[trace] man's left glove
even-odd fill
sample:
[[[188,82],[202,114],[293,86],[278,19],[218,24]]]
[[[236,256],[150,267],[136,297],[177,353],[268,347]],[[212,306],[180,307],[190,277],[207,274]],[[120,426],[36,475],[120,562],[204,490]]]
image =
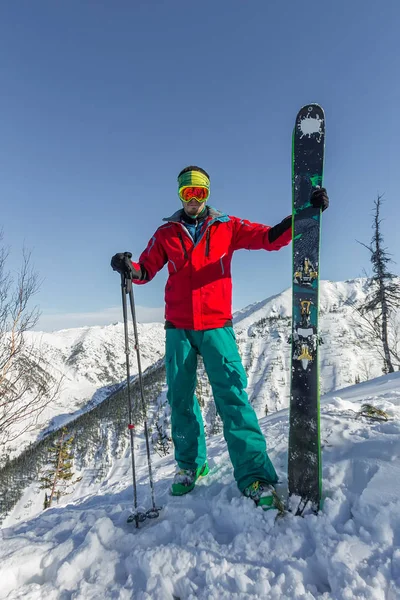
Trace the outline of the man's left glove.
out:
[[[129,278],[134,279],[142,279],[142,271],[135,268],[131,261],[132,255],[129,251],[124,253],[118,253],[113,256],[111,260],[111,267],[116,271],[122,274],[126,274]]]
[[[319,188],[315,190],[311,195],[310,202],[313,207],[322,209],[322,211],[326,210],[329,206],[329,198],[327,192],[325,188]]]

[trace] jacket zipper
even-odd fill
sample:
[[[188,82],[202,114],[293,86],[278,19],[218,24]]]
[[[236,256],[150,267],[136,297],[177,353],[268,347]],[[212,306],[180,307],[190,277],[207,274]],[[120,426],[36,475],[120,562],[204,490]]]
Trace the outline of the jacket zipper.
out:
[[[178,235],[178,236],[180,240],[182,247],[185,259],[188,259],[188,256],[186,248],[184,244],[183,237],[182,238],[182,234],[179,230]]]
[[[207,257],[209,256],[210,244],[210,233],[211,229],[212,228],[208,227],[206,237],[206,245],[205,256]]]

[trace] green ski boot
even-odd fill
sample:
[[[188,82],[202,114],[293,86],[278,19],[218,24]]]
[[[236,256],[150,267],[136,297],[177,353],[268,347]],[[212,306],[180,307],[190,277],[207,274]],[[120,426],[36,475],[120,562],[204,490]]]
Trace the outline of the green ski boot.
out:
[[[261,481],[256,481],[246,488],[243,493],[245,496],[250,498],[254,501],[257,506],[261,506],[263,510],[271,510],[269,509],[281,510],[281,503],[276,493],[275,489],[272,485],[260,482]]]
[[[196,470],[192,470],[180,469],[175,475],[174,480],[171,487],[171,494],[175,496],[180,496],[190,492],[194,489],[196,481],[200,477],[206,476],[209,472],[209,468],[207,462]]]

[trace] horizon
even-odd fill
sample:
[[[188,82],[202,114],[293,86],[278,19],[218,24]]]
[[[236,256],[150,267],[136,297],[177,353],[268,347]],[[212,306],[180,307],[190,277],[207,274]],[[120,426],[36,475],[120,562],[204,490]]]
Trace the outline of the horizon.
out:
[[[43,322],[48,323],[48,328],[42,329],[37,325],[32,331],[39,333],[56,333],[63,330],[82,329],[96,327],[105,327],[123,324],[123,319],[121,307],[117,306],[109,309],[101,313],[96,313],[84,315],[62,315],[62,319],[75,321],[82,318],[93,322],[88,324],[84,323],[72,326],[68,326],[59,328],[51,328],[51,323],[59,318],[57,315],[47,315]],[[164,324],[165,320],[163,316],[163,307],[156,309],[149,309],[146,307],[135,305],[137,324]],[[232,310],[233,321],[237,315],[253,307],[265,304],[274,299],[288,292],[292,292],[291,285],[279,292],[265,298],[253,302],[242,307],[237,308]],[[353,279],[335,281],[329,280],[320,280],[320,291],[327,283],[334,284],[353,284],[357,282],[367,281],[368,277],[358,277]],[[128,313],[128,324],[131,325],[131,317]],[[158,315],[159,319],[152,319],[151,315]]]

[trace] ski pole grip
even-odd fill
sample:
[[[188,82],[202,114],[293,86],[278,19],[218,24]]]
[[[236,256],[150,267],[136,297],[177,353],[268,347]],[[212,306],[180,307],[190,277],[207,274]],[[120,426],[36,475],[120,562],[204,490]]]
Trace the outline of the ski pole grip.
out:
[[[130,252],[124,252],[125,272],[127,278],[132,279],[132,262],[131,264],[132,253]]]
[[[125,267],[124,272],[122,276],[123,280],[123,286],[126,290],[126,293],[130,293],[132,286],[132,281],[134,272],[131,260],[132,256],[132,252],[124,252],[124,259]]]

